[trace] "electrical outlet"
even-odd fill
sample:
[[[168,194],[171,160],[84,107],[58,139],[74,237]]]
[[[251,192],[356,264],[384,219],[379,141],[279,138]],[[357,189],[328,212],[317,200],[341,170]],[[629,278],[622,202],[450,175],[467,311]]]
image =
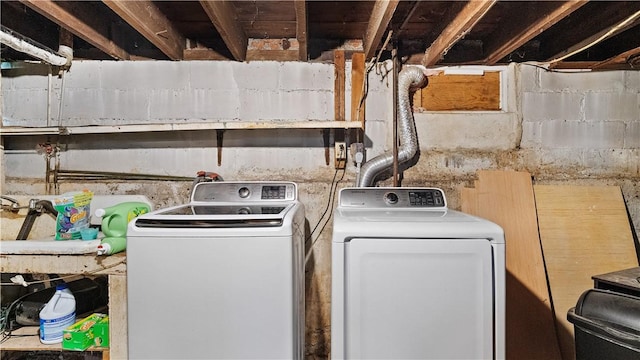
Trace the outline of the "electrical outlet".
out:
[[[338,169],[344,169],[346,166],[347,152],[346,143],[344,142],[335,142],[334,150],[335,162],[335,168]]]

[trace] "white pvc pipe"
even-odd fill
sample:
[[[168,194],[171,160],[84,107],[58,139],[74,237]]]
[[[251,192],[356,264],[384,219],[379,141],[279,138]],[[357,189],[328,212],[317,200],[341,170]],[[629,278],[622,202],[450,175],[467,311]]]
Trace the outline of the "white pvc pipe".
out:
[[[4,31],[0,31],[0,42],[18,51],[22,52],[56,66],[62,66],[68,64],[68,60],[66,57],[60,56],[49,51],[35,46]]]

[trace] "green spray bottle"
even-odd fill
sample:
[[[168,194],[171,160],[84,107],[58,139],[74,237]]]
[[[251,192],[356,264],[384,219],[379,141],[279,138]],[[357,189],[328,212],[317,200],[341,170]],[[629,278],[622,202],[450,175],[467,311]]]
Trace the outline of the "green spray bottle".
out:
[[[147,213],[151,210],[149,204],[142,202],[125,202],[107,208],[95,210],[95,215],[102,218],[101,227],[102,231],[105,236],[97,250],[97,255],[110,255],[126,250],[126,235],[128,223],[133,219],[143,214]]]

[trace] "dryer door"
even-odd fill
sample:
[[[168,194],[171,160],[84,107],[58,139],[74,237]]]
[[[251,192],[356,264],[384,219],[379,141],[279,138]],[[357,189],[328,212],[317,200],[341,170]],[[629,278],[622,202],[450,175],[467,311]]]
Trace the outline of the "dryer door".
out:
[[[345,343],[346,359],[488,359],[493,358],[494,321],[493,316],[493,259],[491,243],[485,239],[381,239],[359,238],[347,242],[345,252]]]

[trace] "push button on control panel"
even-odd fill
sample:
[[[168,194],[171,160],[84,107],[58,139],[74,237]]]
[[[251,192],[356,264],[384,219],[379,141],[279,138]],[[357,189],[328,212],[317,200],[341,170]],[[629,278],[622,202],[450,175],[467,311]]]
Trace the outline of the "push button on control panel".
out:
[[[444,205],[444,201],[443,194],[439,190],[435,189],[431,189],[423,191],[413,191],[409,192],[409,200],[411,206],[432,207],[439,207]]]

